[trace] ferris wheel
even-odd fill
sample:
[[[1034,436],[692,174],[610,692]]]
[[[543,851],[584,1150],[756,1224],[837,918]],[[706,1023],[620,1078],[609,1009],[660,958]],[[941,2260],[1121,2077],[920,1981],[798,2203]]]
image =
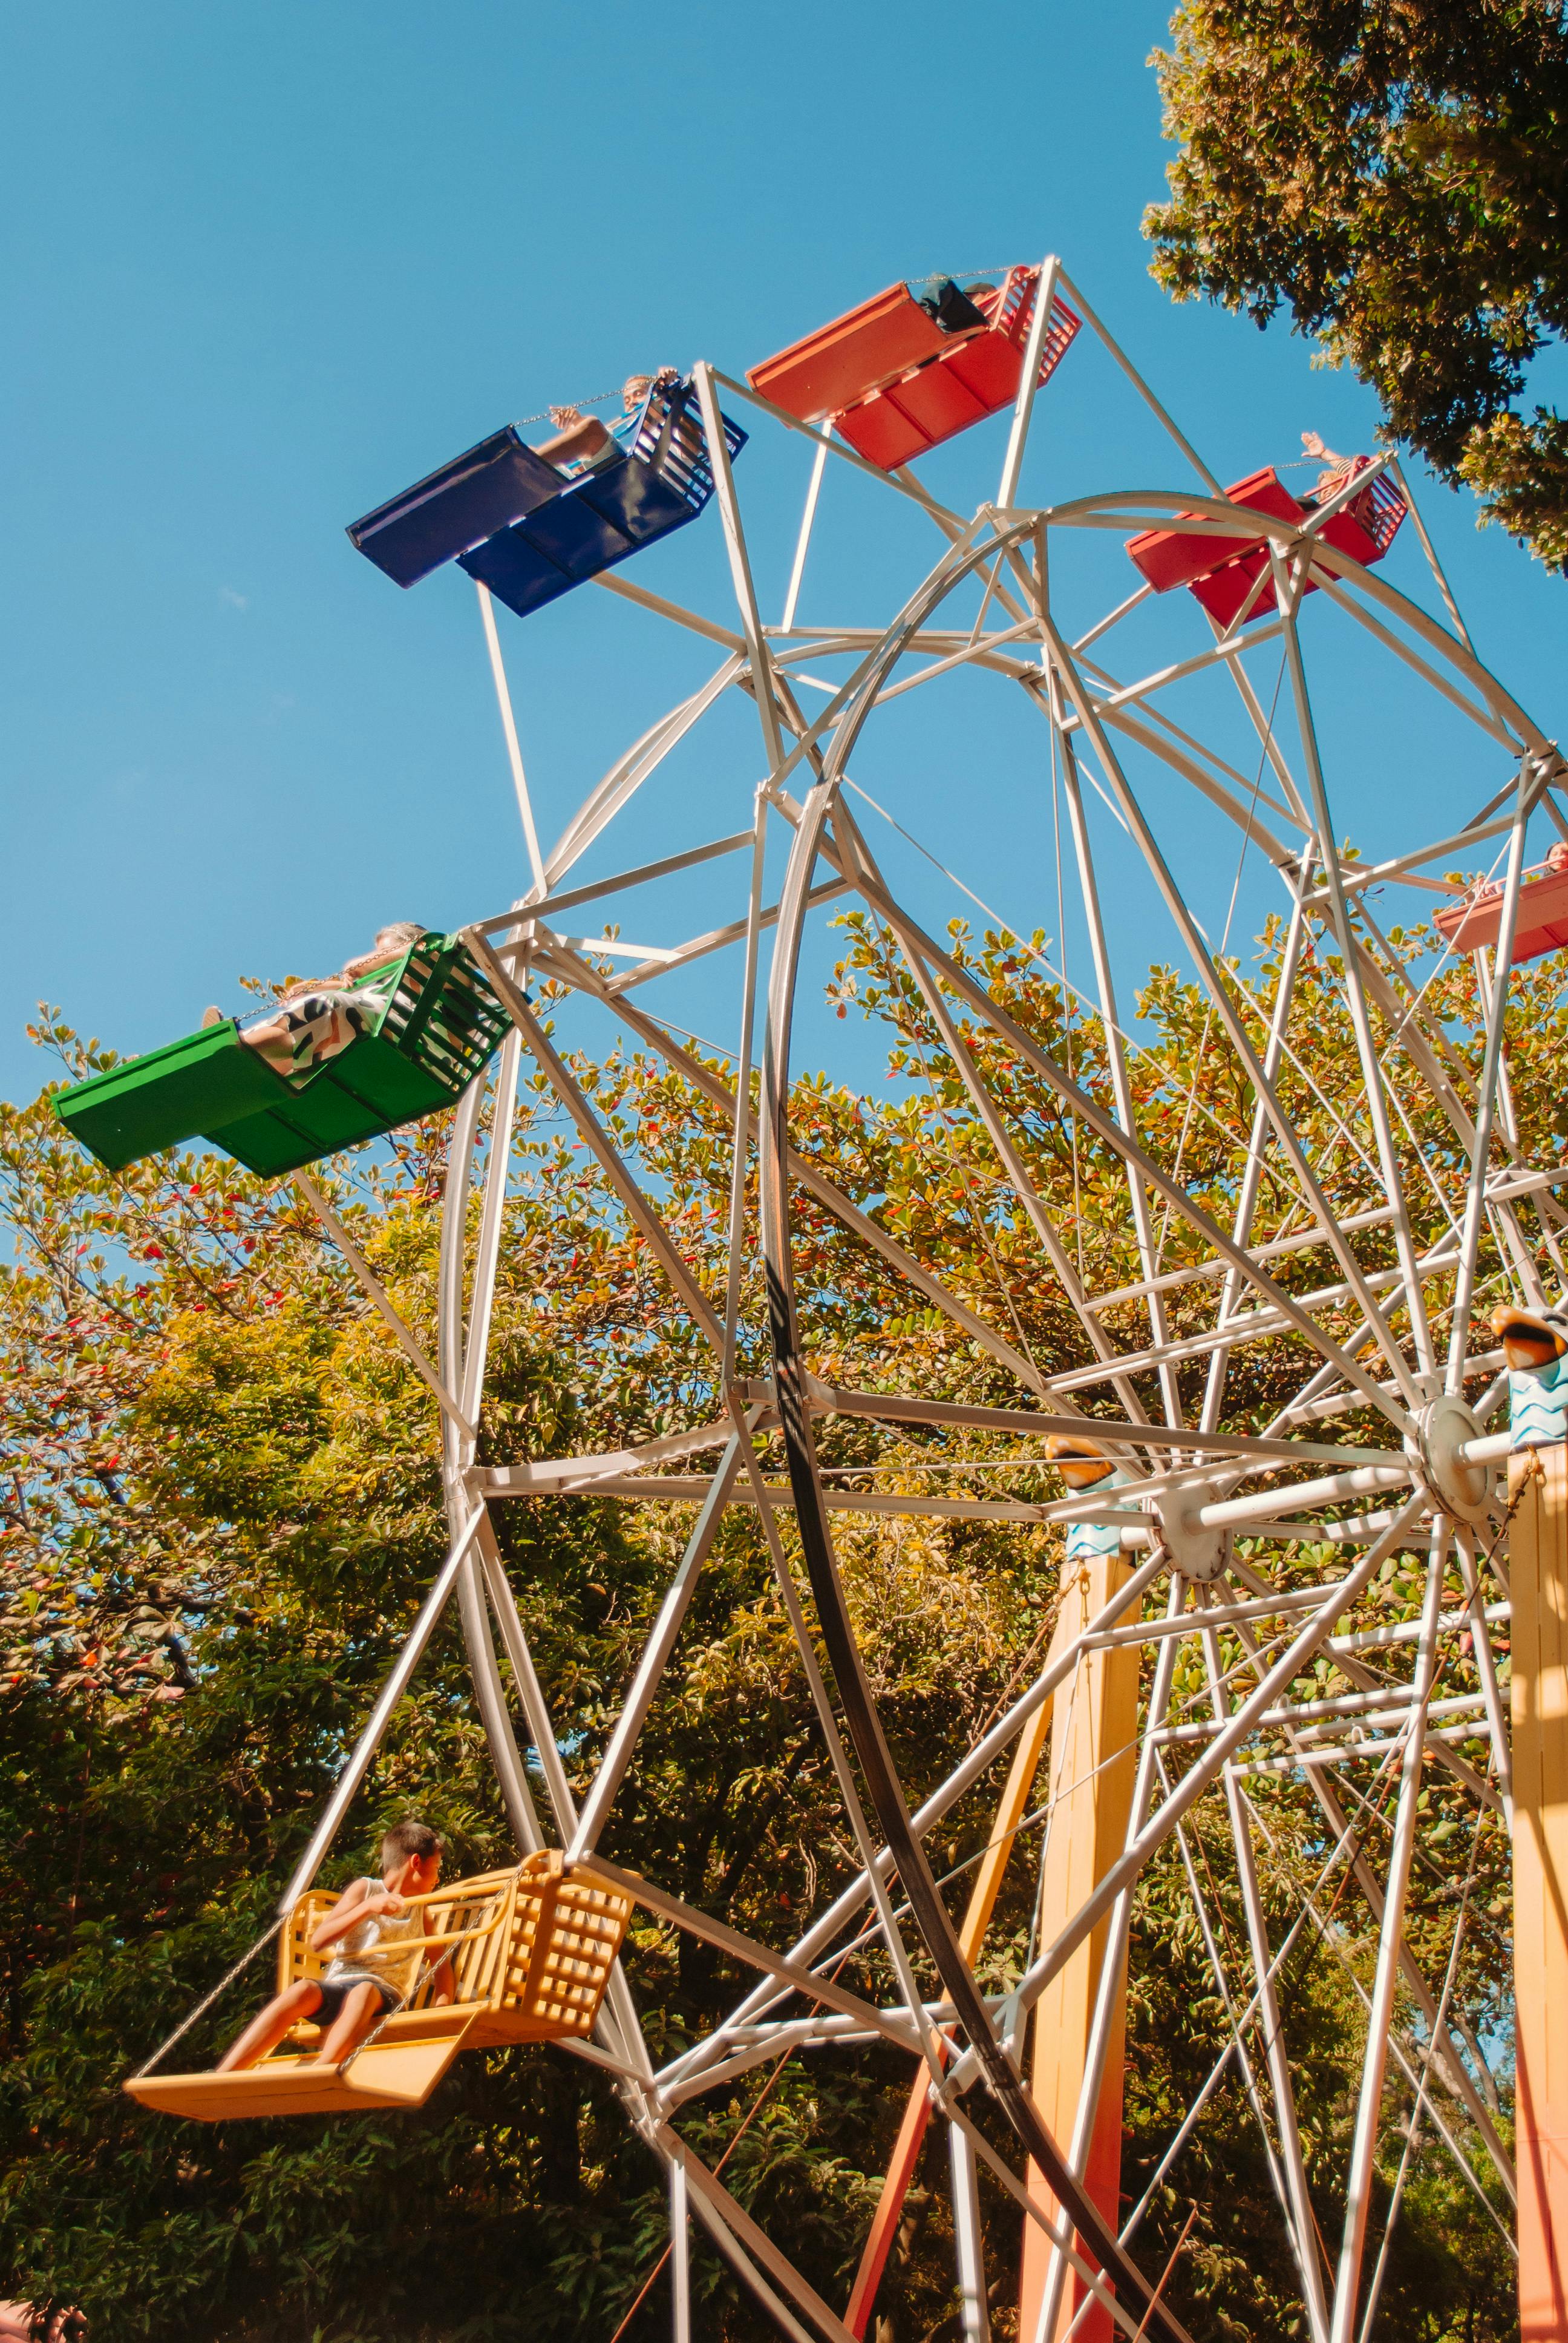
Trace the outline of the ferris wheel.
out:
[[[442,1240],[438,1355],[426,1358],[314,1184],[305,1184],[442,1405],[448,1560],[285,1902],[308,1885],[442,1611],[455,1594],[500,1791],[524,1853],[616,1921],[572,2020],[483,2040],[550,2037],[612,2072],[629,2121],[668,2174],[675,2335],[689,2335],[689,2238],[696,2223],[787,2336],[860,2338],[930,2126],[943,2127],[964,2343],[990,2335],[998,2206],[1022,2237],[1019,2337],[1183,2336],[1139,2235],[1229,2066],[1251,2106],[1312,2343],[1373,2333],[1392,2217],[1377,2167],[1394,2127],[1453,2159],[1493,2221],[1517,2234],[1527,2334],[1558,2332],[1568,2213],[1548,2084],[1565,1973],[1555,1833],[1564,1499],[1561,1436],[1509,1462],[1508,1361],[1487,1327],[1499,1304],[1538,1324],[1568,1282],[1560,1165],[1533,1159],[1503,1029],[1513,968],[1554,945],[1564,820],[1557,748],[1480,661],[1393,457],[1337,460],[1300,493],[1270,468],[1226,486],[1181,431],[1057,259],[970,282],[899,286],[749,372],[645,384],[608,460],[570,478],[504,433],[350,532],[406,585],[457,553],[475,579],[533,877],[447,941],[500,1048],[483,1080],[459,1051]],[[789,1934],[766,1944],[600,1853],[726,1513],[759,1522],[829,1764],[853,1870]],[[592,1454],[477,1462],[523,1063],[531,1061],[705,1347],[707,1403],[686,1425]],[[980,1524],[1064,1543],[1053,1634],[989,1729],[900,1773],[847,1588],[842,1548],[869,1522]],[[767,2060],[852,2058],[879,2042],[905,2056],[903,2122],[849,2300],[829,2303],[682,2136],[681,2110]],[[505,1564],[497,1512],[586,1493],[678,1525],[684,1550],[584,1791]],[[668,633],[683,681],[544,848],[507,684],[502,604],[520,616],[591,579]],[[1130,2203],[1120,2176],[1126,1998],[1136,1896],[1155,1865],[1184,1898],[1229,2028],[1221,2061],[1171,2121],[1153,2180]],[[1460,1956],[1470,1882],[1453,1898],[1446,1966],[1412,1946],[1407,1903],[1432,1784],[1465,1831],[1513,1830],[1518,1903],[1518,2153],[1510,2147]],[[901,1096],[942,1133],[980,1234],[962,1259],[934,1223],[849,1178],[803,1106],[800,1080],[841,1036],[851,1088],[864,1088],[861,1026],[820,1013],[829,982],[839,1009],[873,996],[899,1041]],[[723,1274],[699,1272],[648,1166],[599,1107],[573,1061],[628,1035],[729,1129]],[[1027,501],[1024,472],[1058,367],[1094,360],[1163,436],[1174,484]],[[1363,2011],[1364,2054],[1326,2222],[1322,2160],[1302,2144],[1282,1967],[1312,1937]],[[714,1946],[751,1982],[709,2032],[657,2063],[614,1951],[632,1906]],[[931,1338],[863,1389],[838,1379],[810,1302],[824,1221],[876,1266],[890,1318]],[[699,607],[649,586],[629,557],[713,502],[723,531],[723,589]],[[1435,826],[1377,728],[1395,680],[1471,809]],[[799,468],[806,500],[788,560],[769,578],[745,501]],[[1283,1927],[1259,1885],[1282,1783],[1297,1792],[1299,1895]],[[1030,1879],[1028,1956],[1000,1991],[986,1935],[1008,1870]],[[732,970],[729,1026],[708,1047],[678,1022],[688,970]],[[944,502],[910,465],[991,416],[963,445],[974,501]],[[1175,1091],[1149,969],[1180,990],[1191,1042]],[[1029,799],[1050,853],[965,851]],[[981,1855],[947,1880],[934,1849],[951,1816],[985,1813]],[[1194,1832],[1224,1838],[1240,1926],[1221,1926]],[[953,777],[928,835],[900,789],[910,768]],[[1272,920],[1263,960],[1242,965],[1235,920],[1257,907]],[[1454,1031],[1454,972],[1476,987],[1478,1048]],[[297,1117],[267,1169],[325,1151]],[[992,960],[945,924],[980,913]],[[1379,567],[1402,526],[1403,587]],[[1436,910],[1435,956],[1407,938]],[[448,2021],[420,2088],[450,2061]]]

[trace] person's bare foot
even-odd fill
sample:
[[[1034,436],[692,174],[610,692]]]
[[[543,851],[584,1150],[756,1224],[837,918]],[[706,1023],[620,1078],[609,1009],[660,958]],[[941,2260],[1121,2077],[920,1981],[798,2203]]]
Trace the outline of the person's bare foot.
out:
[[[201,1030],[206,1030],[224,1021],[222,1011],[216,1005],[210,1005],[206,1009],[201,1021]]]

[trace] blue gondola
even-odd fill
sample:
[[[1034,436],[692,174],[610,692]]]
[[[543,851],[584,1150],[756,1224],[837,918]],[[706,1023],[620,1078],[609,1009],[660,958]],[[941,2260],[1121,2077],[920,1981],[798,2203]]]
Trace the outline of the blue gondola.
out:
[[[693,383],[689,378],[651,387],[641,407],[612,426],[614,450],[589,466],[557,468],[525,443],[510,425],[347,528],[351,543],[395,581],[407,588],[453,558],[520,617],[544,605],[697,518],[714,492],[712,468]],[[729,455],[735,458],[748,436],[727,417],[721,417]]]

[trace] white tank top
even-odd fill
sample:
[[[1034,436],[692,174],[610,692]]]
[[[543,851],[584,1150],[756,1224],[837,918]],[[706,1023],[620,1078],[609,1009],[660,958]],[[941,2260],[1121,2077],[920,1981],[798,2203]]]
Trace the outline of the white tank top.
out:
[[[346,1933],[326,1973],[327,1983],[370,1980],[387,1986],[401,1999],[407,1999],[414,1986],[421,1956],[420,1947],[408,1948],[407,1940],[425,1934],[425,1912],[420,1906],[401,1916],[385,1915],[368,1916]],[[358,1883],[373,1893],[384,1892],[384,1882],[367,1878]]]

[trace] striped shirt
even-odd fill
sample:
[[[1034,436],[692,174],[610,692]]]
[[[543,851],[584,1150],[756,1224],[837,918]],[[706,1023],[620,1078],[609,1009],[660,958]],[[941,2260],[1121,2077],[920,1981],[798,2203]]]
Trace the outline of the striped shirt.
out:
[[[1560,1443],[1568,1439],[1568,1354],[1542,1370],[1510,1371],[1508,1380],[1510,1405],[1510,1453]]]

